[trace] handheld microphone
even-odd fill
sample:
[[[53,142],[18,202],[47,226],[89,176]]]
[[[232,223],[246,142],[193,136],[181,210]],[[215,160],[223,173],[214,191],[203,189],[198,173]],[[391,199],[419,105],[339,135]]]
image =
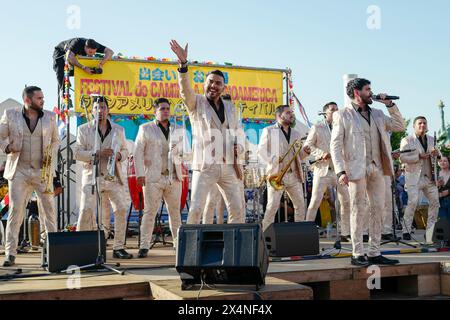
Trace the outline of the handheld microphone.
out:
[[[398,100],[401,98],[398,96],[393,96],[387,95],[385,98],[385,100]],[[381,100],[381,95],[373,95],[372,98],[374,100]]]

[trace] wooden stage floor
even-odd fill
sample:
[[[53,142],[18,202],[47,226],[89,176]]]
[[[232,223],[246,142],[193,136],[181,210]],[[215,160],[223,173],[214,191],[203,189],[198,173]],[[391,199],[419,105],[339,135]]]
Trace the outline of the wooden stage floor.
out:
[[[41,257],[39,252],[17,255],[16,264],[13,268],[0,268],[0,300],[97,300],[114,299],[137,300],[232,299],[244,300],[261,299],[267,300],[356,299],[360,300],[377,299],[415,299],[419,298],[450,299],[450,251],[419,253],[402,245],[391,244],[382,247],[382,251],[396,252],[401,251],[405,253],[396,255],[386,255],[400,260],[400,265],[380,268],[381,290],[368,290],[366,281],[373,271],[369,269],[353,267],[350,263],[350,258],[345,255],[348,251],[343,250],[340,257],[327,257],[319,259],[302,259],[298,257],[282,261],[274,261],[270,263],[265,287],[257,293],[254,288],[220,287],[213,289],[204,289],[199,296],[198,288],[192,291],[181,291],[179,276],[175,269],[175,252],[171,246],[163,247],[159,244],[149,252],[149,257],[145,259],[119,260],[112,259],[112,247],[108,243],[107,263],[113,265],[118,262],[122,265],[119,269],[127,271],[123,276],[105,272],[84,272],[78,277],[66,274],[50,274],[41,268]],[[128,251],[136,257],[138,251],[136,239],[128,239]],[[332,240],[320,239],[324,255],[333,244]],[[0,260],[4,258],[2,248],[0,248]],[[350,244],[343,244],[344,248],[350,249]],[[16,274],[20,267],[22,273]],[[333,250],[332,255],[339,253]]]

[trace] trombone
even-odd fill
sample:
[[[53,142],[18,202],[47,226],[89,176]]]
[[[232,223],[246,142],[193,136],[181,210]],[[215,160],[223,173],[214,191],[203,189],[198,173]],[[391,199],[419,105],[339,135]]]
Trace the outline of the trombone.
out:
[[[45,189],[44,194],[52,194],[54,193],[53,188],[53,182],[52,161],[52,145],[50,144],[45,148],[43,156],[43,163],[41,173],[41,182],[46,184],[45,185]]]
[[[275,174],[271,175],[266,179],[275,190],[280,191],[284,188],[284,184],[282,180],[288,171],[291,165],[300,153],[302,151],[303,143],[301,137],[293,142],[285,154],[279,159],[279,163],[281,164],[286,158],[293,149],[294,151],[296,147],[298,148],[291,160],[288,163],[279,174]]]

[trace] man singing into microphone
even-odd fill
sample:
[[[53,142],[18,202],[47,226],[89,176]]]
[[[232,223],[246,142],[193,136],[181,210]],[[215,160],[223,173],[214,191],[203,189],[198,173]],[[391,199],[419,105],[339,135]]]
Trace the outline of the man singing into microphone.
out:
[[[385,104],[391,117],[385,115],[383,111],[369,107],[373,102],[372,98],[371,83],[365,79],[358,78],[349,82],[347,86],[347,93],[352,101],[347,107],[333,114],[333,128],[330,147],[333,164],[338,175],[340,185],[349,185],[351,212],[350,221],[351,237],[353,248],[352,264],[358,266],[367,266],[371,264],[397,264],[399,260],[393,260],[383,257],[380,252],[380,247],[382,220],[382,214],[385,202],[384,187],[384,176],[394,176],[391,152],[391,146],[387,131],[400,132],[405,130],[404,121],[396,105],[390,100],[385,100],[386,95],[381,95],[379,102]],[[365,256],[363,241],[364,221],[370,212],[369,226],[370,240],[368,256],[368,261]],[[366,193],[369,200],[369,206],[366,205]]]

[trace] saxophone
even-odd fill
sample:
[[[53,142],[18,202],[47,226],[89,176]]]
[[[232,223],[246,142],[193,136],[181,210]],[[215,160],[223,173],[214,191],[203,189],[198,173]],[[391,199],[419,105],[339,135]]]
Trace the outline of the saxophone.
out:
[[[115,131],[112,138],[111,146],[113,147],[113,153],[111,157],[109,157],[107,165],[107,173],[104,179],[111,182],[115,181],[116,177],[116,162],[117,154],[119,151],[119,145],[120,144],[116,143],[116,138],[117,134]]]
[[[44,194],[52,194],[54,193],[53,188],[53,182],[52,161],[52,145],[50,144],[45,148],[43,156],[43,163],[41,171],[41,182],[45,184],[45,189]]]

